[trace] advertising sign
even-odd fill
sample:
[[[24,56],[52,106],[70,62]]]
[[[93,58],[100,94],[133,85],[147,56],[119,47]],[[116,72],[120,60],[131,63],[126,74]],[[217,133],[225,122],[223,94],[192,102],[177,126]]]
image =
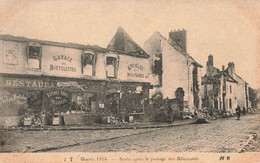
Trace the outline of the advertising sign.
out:
[[[57,84],[56,82],[46,81],[34,79],[30,79],[14,78],[0,78],[0,87],[4,87],[21,88],[54,88],[58,85]]]
[[[122,56],[124,55],[120,56],[118,72],[118,78],[122,80],[140,82],[145,82],[149,81],[149,67],[147,59],[140,58],[128,56]]]
[[[56,76],[69,77],[79,77],[81,74],[81,57],[82,51],[77,49],[49,46],[44,46],[43,49],[43,69],[45,74],[48,75]]]
[[[7,64],[17,65],[18,64],[19,50],[19,44],[14,42],[4,42],[4,49],[3,62]]]
[[[58,90],[54,91],[52,91],[47,93],[47,96],[49,100],[49,102],[55,105],[62,105],[68,103],[68,100],[69,94],[66,92]]]

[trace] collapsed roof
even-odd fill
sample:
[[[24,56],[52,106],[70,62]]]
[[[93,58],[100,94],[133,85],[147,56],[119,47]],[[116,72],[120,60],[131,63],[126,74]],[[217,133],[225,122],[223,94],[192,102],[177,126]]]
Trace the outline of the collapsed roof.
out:
[[[148,58],[149,56],[138,44],[134,42],[132,38],[128,35],[122,27],[119,27],[116,33],[110,42],[107,47],[107,49],[112,51],[119,52],[129,55],[137,57],[141,57]]]

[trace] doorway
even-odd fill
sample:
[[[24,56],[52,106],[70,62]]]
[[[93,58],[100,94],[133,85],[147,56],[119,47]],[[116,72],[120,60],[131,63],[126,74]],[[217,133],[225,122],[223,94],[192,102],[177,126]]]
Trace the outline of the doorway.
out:
[[[111,115],[116,117],[117,116],[119,115],[119,111],[120,105],[119,107],[120,101],[120,94],[118,93],[111,93],[107,95],[106,94],[107,108],[107,113]]]

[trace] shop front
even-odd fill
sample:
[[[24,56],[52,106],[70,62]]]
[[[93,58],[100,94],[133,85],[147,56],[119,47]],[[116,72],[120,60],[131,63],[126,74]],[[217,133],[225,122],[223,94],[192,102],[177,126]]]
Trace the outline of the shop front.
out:
[[[145,103],[148,99],[149,93],[149,83],[126,82],[99,80],[91,80],[41,76],[19,75],[1,75],[0,82],[1,86],[0,91],[1,96],[0,99],[0,121],[1,126],[37,125],[60,125],[85,124],[102,122],[102,117],[112,116],[117,120],[129,121],[129,116],[133,116],[139,114],[144,115],[145,109]]]
[[[73,125],[74,124],[83,124],[96,123],[100,122],[100,115],[103,111],[104,101],[104,95],[105,86],[104,82],[96,81],[78,81],[68,80],[66,81],[57,81],[57,88],[53,89],[45,90],[43,98],[43,110],[45,111],[46,119],[47,120],[46,124],[52,124],[58,117],[58,119],[54,125],[57,124]]]
[[[31,125],[42,125],[65,124],[78,124],[99,122],[100,116],[97,116],[103,112],[104,112],[104,104],[105,96],[104,92],[105,88],[105,83],[101,81],[90,81],[73,79],[36,76],[31,76],[11,75],[5,76],[1,76],[1,85],[0,92],[1,96],[0,101],[0,121],[2,126],[14,126],[23,125],[28,118],[31,123],[25,123]]]
[[[32,122],[33,120],[35,125],[41,124],[41,120],[43,96],[43,90],[48,89],[54,88],[56,84],[54,82],[46,81],[42,80],[37,77],[23,77],[20,75],[0,75],[0,92],[1,96],[0,101],[0,113],[1,111],[0,118],[1,126],[18,126],[23,124],[24,120],[28,120],[30,117]]]
[[[144,120],[145,110],[149,97],[149,84],[147,83],[133,82],[108,82],[107,86],[106,95],[106,111],[105,116],[111,116],[117,123],[117,121],[122,122],[126,121],[131,122],[131,119],[138,120]]]

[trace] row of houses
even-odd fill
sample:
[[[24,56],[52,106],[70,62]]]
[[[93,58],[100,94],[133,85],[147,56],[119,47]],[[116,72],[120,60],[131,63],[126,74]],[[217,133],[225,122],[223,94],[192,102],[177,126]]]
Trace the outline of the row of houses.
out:
[[[213,56],[209,54],[208,61],[206,67],[206,74],[202,78],[202,84],[204,88],[203,95],[203,106],[210,108],[211,111],[216,110],[216,111],[225,112],[235,113],[235,109],[239,106],[242,110],[244,107],[247,112],[249,107],[251,109],[251,103],[249,99],[249,87],[247,82],[238,75],[235,71],[235,62],[229,62],[227,68],[223,65],[221,70],[215,67],[214,68]]]
[[[25,117],[33,115],[37,118],[44,118],[44,124],[52,124],[55,116],[63,115],[67,124],[80,123],[87,123],[102,122],[103,117],[113,116],[126,117],[130,115],[138,117],[145,115],[151,98],[159,96],[163,99],[176,99],[181,91],[183,102],[183,107],[177,109],[181,112],[187,112],[193,115],[196,108],[201,108],[205,106],[221,110],[232,108],[239,104],[248,108],[248,84],[235,73],[234,63],[230,63],[228,69],[220,71],[213,66],[213,57],[209,56],[209,61],[207,67],[207,73],[202,79],[201,74],[202,66],[191,57],[186,51],[186,30],[170,31],[168,40],[157,31],[146,41],[143,50],[120,26],[116,33],[106,48],[96,46],[46,41],[8,35],[0,35],[0,126],[17,126],[22,124]],[[218,89],[218,93],[214,93],[214,89]],[[219,83],[215,84],[215,77]],[[243,90],[244,94],[240,95]]]

